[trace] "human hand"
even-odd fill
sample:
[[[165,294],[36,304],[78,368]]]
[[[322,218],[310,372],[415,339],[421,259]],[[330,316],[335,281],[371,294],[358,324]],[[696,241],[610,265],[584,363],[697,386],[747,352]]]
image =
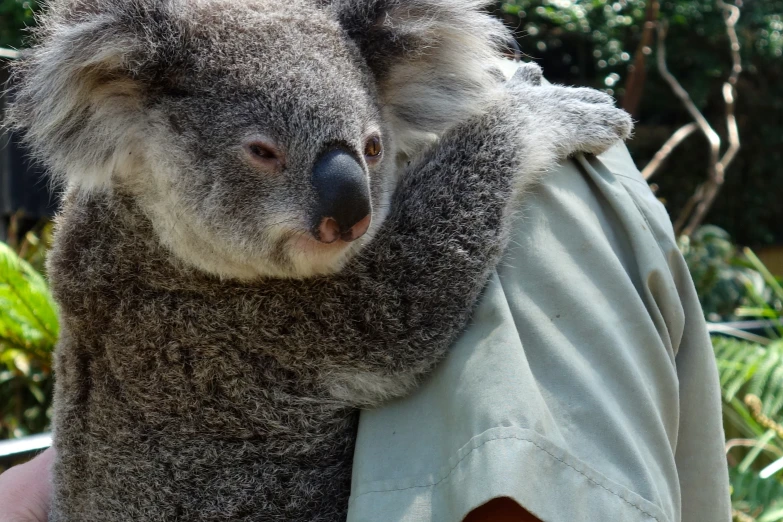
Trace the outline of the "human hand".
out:
[[[54,458],[54,450],[49,448],[29,462],[13,467],[0,475],[0,522],[47,522],[51,496],[51,464]]]

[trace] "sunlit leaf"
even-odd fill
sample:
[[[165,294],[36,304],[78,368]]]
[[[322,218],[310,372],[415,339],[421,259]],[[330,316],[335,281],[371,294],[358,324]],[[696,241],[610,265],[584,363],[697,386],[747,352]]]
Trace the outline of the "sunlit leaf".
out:
[[[14,251],[4,243],[0,243],[0,343],[6,343],[16,348],[34,351],[51,351],[59,334],[59,325],[56,307],[45,280],[25,261],[19,258]]]

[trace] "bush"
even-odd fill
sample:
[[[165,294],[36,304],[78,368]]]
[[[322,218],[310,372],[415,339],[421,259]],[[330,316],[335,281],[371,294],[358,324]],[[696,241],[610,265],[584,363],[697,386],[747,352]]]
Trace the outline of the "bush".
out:
[[[33,266],[5,243],[0,243],[0,439],[12,438],[41,432],[48,428],[51,416],[52,384],[51,354],[59,334],[57,310],[45,280]],[[44,242],[35,233],[28,233],[25,239],[19,246],[19,252],[41,267],[43,263]]]
[[[783,288],[780,281],[770,274],[749,249],[740,257],[723,232],[713,227],[706,227],[693,237],[702,237],[697,245],[690,245],[689,265],[698,268],[693,278],[704,286],[699,290],[701,300],[723,310],[729,303],[745,304],[732,313],[739,317],[751,317],[778,321],[778,326],[767,327],[765,336],[757,336],[758,343],[723,336],[714,336],[713,341],[724,405],[724,427],[726,436],[735,520],[745,522],[754,520],[769,522],[783,520],[783,484],[779,473],[783,466],[783,327],[780,323],[782,318]]]
[[[758,266],[745,255],[741,254],[727,232],[715,226],[700,227],[692,237],[680,237],[680,248],[684,255],[694,282],[706,319],[714,322],[739,320],[749,309],[752,313],[755,307],[763,303],[780,309],[780,302],[775,299],[774,292],[765,279],[765,275],[758,271]]]

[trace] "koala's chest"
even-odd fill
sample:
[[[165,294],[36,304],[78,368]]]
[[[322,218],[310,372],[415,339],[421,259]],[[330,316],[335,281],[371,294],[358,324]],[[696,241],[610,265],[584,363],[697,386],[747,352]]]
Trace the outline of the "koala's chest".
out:
[[[195,429],[244,438],[262,435],[272,437],[307,437],[313,434],[345,429],[346,408],[332,402],[318,386],[317,373],[308,369],[306,364],[294,371],[283,367],[269,352],[273,348],[251,328],[245,329],[231,321],[198,320],[188,313],[155,310],[137,310],[134,319],[136,328],[119,328],[117,320],[127,325],[129,318],[119,311],[112,327],[101,336],[99,355],[124,402],[140,405],[139,414],[151,422],[176,422],[190,425]]]
[[[80,489],[89,499],[75,499],[73,504],[90,506],[90,520],[317,520],[316,514],[330,514],[326,520],[344,520],[357,421],[356,414],[305,394],[308,387],[263,357],[228,344],[218,347],[207,342],[188,344],[159,337],[160,345],[150,339],[109,332],[89,343],[80,335],[66,336],[58,350],[59,379],[57,429],[61,449],[89,452],[88,471],[68,463],[60,468],[61,480],[86,485]],[[126,519],[107,515],[118,504],[128,510]],[[140,516],[134,509],[145,502],[151,510]],[[302,502],[292,505],[289,498],[303,498]],[[122,480],[116,480],[117,470],[122,470]]]

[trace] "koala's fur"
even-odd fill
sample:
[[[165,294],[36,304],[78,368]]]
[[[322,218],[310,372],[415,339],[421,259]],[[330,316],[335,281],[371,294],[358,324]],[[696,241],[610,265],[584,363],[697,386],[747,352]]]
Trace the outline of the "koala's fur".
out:
[[[62,334],[56,356],[54,501],[50,521],[343,521],[347,509],[357,410],[407,393],[439,360],[462,327],[506,243],[508,221],[516,196],[545,170],[575,151],[598,153],[630,133],[630,119],[598,91],[539,85],[539,71],[527,67],[505,86],[490,65],[505,32],[471,0],[57,0],[42,20],[38,44],[16,70],[18,87],[10,117],[68,191],[48,269],[61,312]],[[364,165],[371,192],[374,220],[368,235],[350,244],[322,245],[308,238],[303,216],[312,197],[310,170],[315,157],[330,143],[338,142],[360,154],[367,132],[381,133],[385,156],[378,165]],[[273,177],[257,172],[243,155],[242,140],[259,134],[285,148],[286,170]]]

